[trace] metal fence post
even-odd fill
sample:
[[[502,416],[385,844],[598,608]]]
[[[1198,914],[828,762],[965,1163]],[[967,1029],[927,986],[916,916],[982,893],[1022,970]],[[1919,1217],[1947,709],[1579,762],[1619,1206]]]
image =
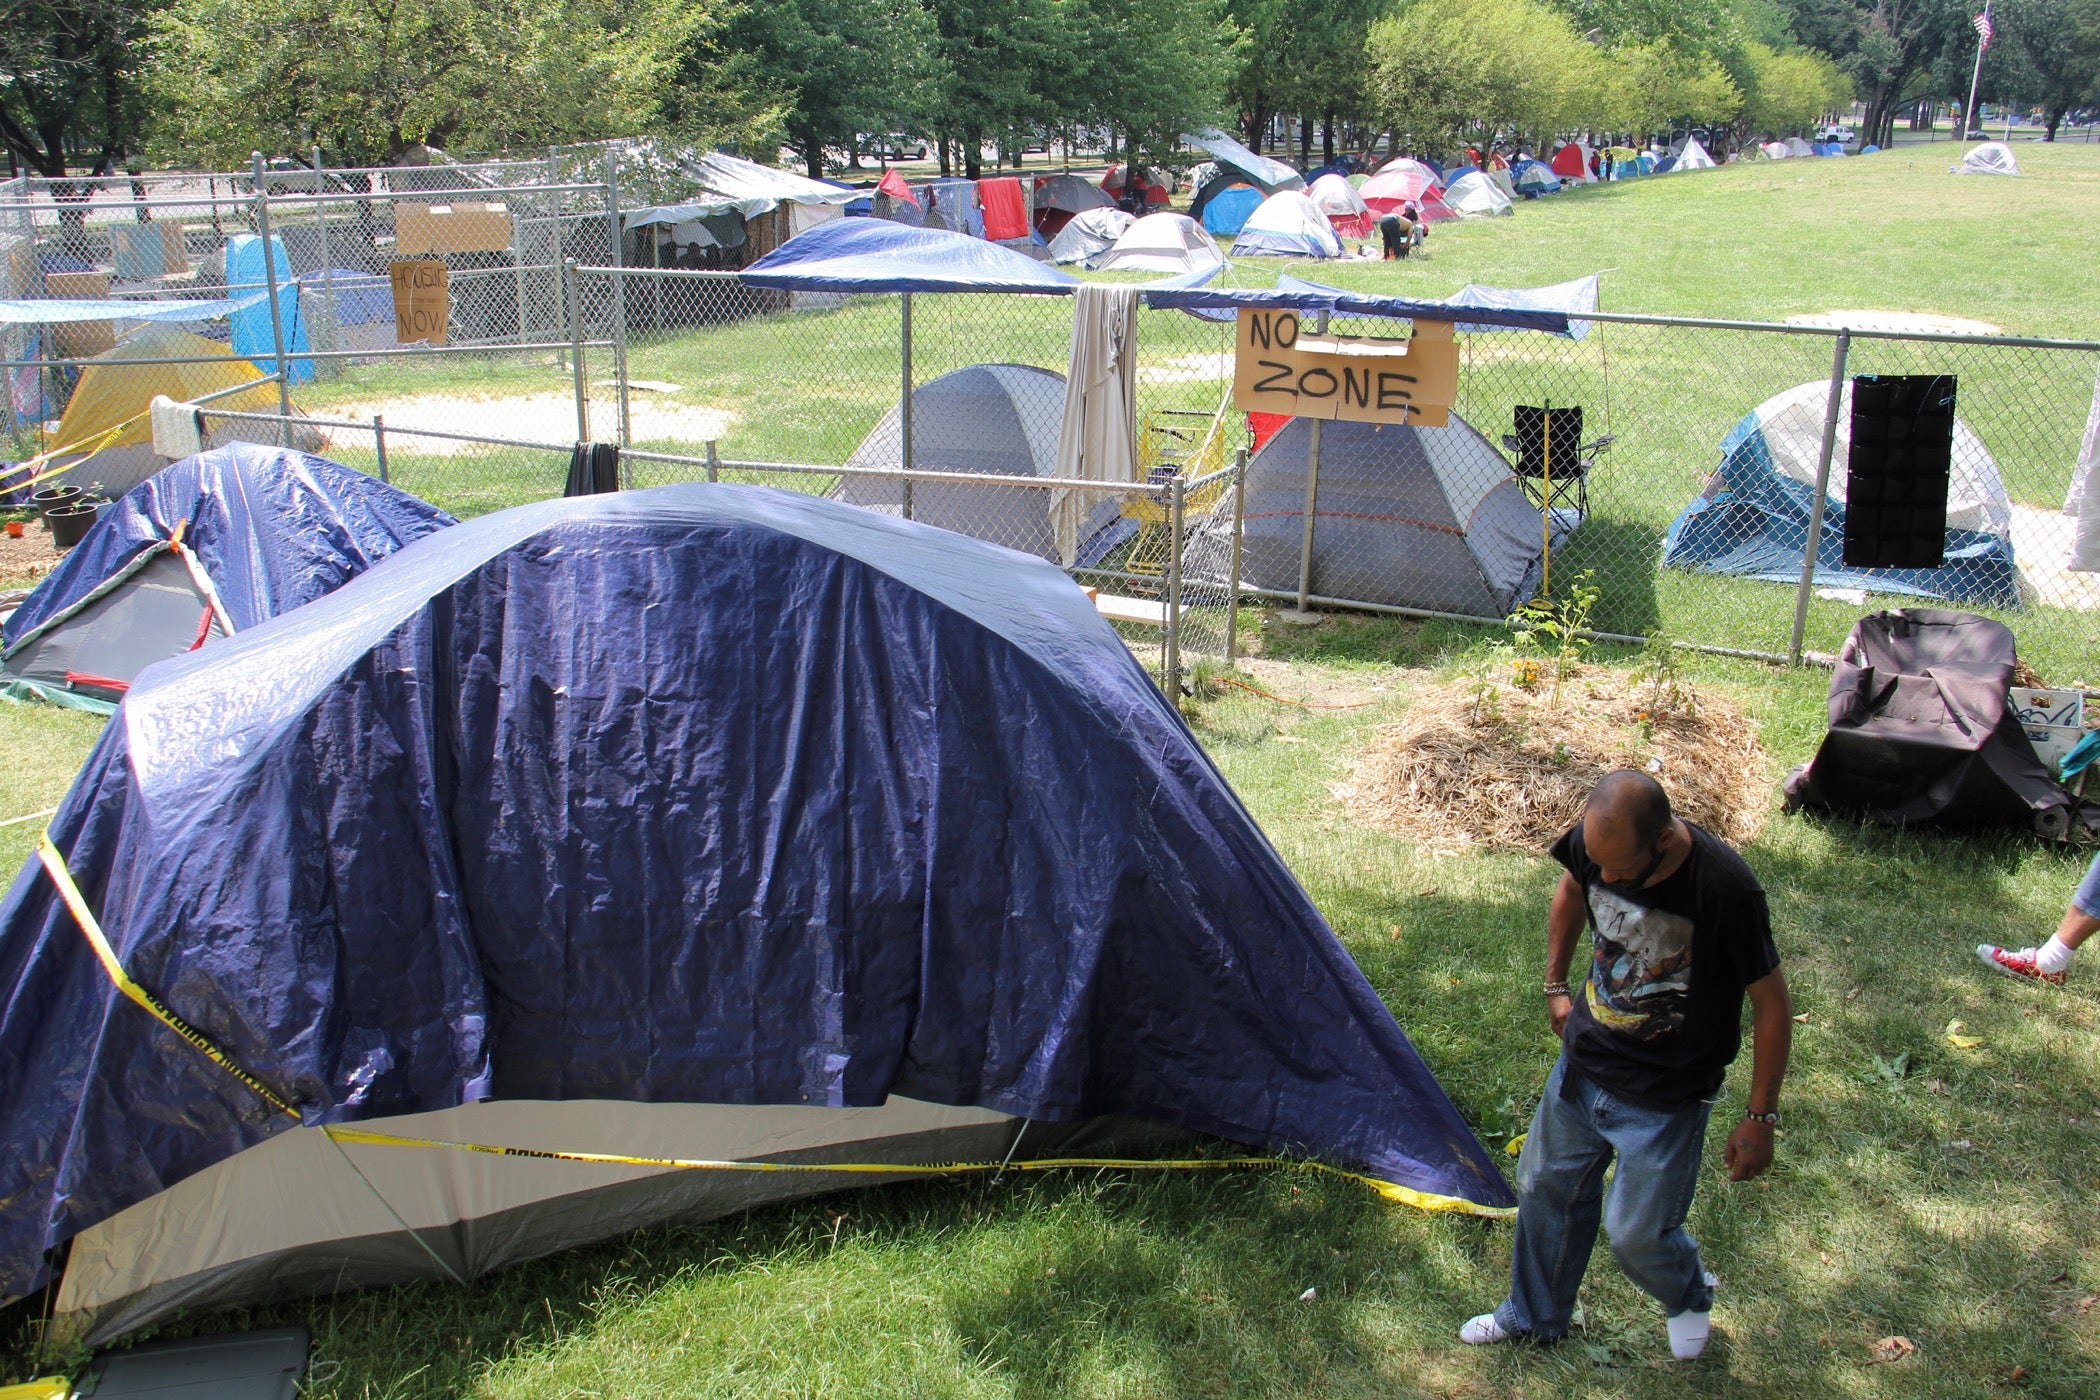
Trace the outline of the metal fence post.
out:
[[[606,180],[613,275],[613,323],[614,361],[618,400],[618,434],[622,448],[631,447],[626,314],[624,266],[624,236],[619,216],[618,153],[616,149],[608,148],[606,155]]]
[[[912,293],[900,293],[901,303],[900,354],[901,374],[900,410],[899,408],[901,463],[904,472],[909,473],[913,466],[913,378]],[[912,482],[908,474],[902,481],[901,510],[903,518],[911,520],[913,512]]]
[[[1185,480],[1178,472],[1169,483],[1170,507],[1170,528],[1166,612],[1166,688],[1169,698],[1177,703],[1181,692],[1181,657],[1180,638],[1182,615],[1182,552],[1185,505]]]
[[[1237,664],[1237,627],[1239,618],[1245,491],[1245,478],[1248,454],[1244,447],[1236,450],[1233,488],[1234,500],[1228,590],[1225,656],[1228,668]]]
[[[717,444],[715,440],[709,439],[705,445],[705,454],[707,466],[707,480],[712,483],[719,482],[719,462]]]
[[[375,414],[373,418],[377,472],[380,480],[384,483],[390,483],[389,467],[386,448],[384,424],[382,415]]]
[[[263,158],[258,150],[252,153],[252,171],[256,189],[256,216],[262,244],[280,411],[279,446],[288,446],[291,408],[289,393],[290,372],[286,358],[282,315],[274,257],[274,244],[270,228],[268,195],[264,182]]]
[[[1318,479],[1321,458],[1322,420],[1315,418],[1310,421],[1307,471],[1304,498],[1300,565],[1296,608],[1302,613],[1309,610],[1317,499]],[[1317,314],[1315,334],[1324,334],[1328,324],[1327,312]]]
[[[321,146],[312,147],[315,191],[317,196],[316,209],[323,295],[321,323],[323,348],[331,351],[341,348],[336,334],[338,309],[332,279],[332,253],[329,236],[325,183]],[[340,371],[336,361],[327,361],[332,379]]]
[[[585,365],[582,338],[575,259],[563,259],[562,278],[569,331],[578,441],[590,440]]]
[[[1798,587],[1789,650],[1790,662],[1797,667],[1802,663],[1807,610],[1816,572],[1819,547],[1849,352],[1850,329],[1841,329],[1837,337],[1800,581]]]

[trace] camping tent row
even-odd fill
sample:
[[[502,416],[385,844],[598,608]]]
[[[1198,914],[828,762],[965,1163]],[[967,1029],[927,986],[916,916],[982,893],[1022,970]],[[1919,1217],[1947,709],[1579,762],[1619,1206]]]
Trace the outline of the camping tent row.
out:
[[[385,1282],[460,1277],[631,1230],[970,1162],[1157,1150],[1162,1134],[1198,1134],[1344,1167],[1394,1199],[1430,1208],[1507,1212],[1507,1181],[1173,707],[1073,581],[1057,567],[920,523],[792,492],[702,483],[528,504],[430,532],[317,600],[142,672],[0,910],[0,1058],[23,1068],[0,1085],[0,1301],[39,1289],[67,1246],[53,1306],[61,1334],[101,1342],[171,1315]],[[127,999],[83,932],[90,919],[159,1009]]]

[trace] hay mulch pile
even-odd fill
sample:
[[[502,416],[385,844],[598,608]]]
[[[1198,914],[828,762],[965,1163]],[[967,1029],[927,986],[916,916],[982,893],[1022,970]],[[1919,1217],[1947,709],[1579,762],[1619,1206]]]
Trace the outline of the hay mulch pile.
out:
[[[1751,724],[1736,706],[1708,689],[1600,668],[1582,667],[1555,691],[1550,672],[1520,661],[1497,676],[1468,679],[1421,691],[1402,719],[1379,730],[1337,793],[1354,818],[1424,845],[1447,848],[1481,844],[1541,851],[1580,816],[1587,793],[1598,777],[1617,768],[1646,768],[1664,785],[1678,813],[1735,845],[1752,840],[1761,829],[1770,799],[1767,756]]]

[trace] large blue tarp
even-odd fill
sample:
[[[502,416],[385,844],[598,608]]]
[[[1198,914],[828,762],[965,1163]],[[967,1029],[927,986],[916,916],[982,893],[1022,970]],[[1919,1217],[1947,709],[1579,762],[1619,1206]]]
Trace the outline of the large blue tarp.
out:
[[[227,299],[85,300],[0,300],[0,324],[16,325],[73,324],[92,322],[133,321],[182,324],[235,315],[268,300],[266,289]]]
[[[0,640],[7,648],[77,606],[119,573],[143,550],[163,545],[181,527],[184,542],[207,571],[235,628],[243,630],[323,596],[413,541],[456,522],[449,514],[359,471],[310,454],[242,442],[207,451],[166,467],[102,511],[93,528],[0,626]]]
[[[52,822],[53,834],[129,972],[316,1123],[441,1109],[480,1097],[864,1106],[896,1094],[1053,1121],[1131,1113],[1269,1149],[1332,1158],[1445,1204],[1509,1205],[1505,1180],[1176,711],[1077,586],[1048,562],[908,521],[794,493],[704,483],[528,504],[436,532],[317,602],[142,674]],[[0,905],[0,1298],[35,1287],[46,1248],[291,1124],[113,988],[45,876],[32,862]]]
[[[784,290],[874,293],[911,292],[1008,292],[1069,295],[1081,284],[1069,274],[1001,245],[959,233],[910,227],[885,220],[835,220],[816,226],[788,240],[738,275],[745,284]]]

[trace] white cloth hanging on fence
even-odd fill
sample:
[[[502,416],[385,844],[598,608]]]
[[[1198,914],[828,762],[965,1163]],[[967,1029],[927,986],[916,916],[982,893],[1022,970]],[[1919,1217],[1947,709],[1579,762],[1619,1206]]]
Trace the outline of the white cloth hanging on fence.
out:
[[[1134,390],[1136,373],[1136,314],[1139,298],[1135,288],[1092,283],[1080,287],[1075,297],[1074,325],[1057,459],[1058,476],[1095,481],[1130,481],[1136,478]],[[1075,563],[1082,524],[1094,502],[1094,492],[1059,491],[1051,508],[1056,542],[1062,564],[1068,569]]]
[[[2064,506],[2064,515],[2076,518],[2077,523],[2068,568],[2073,571],[2100,572],[2100,375],[2096,375],[2095,391],[2080,451]]]

